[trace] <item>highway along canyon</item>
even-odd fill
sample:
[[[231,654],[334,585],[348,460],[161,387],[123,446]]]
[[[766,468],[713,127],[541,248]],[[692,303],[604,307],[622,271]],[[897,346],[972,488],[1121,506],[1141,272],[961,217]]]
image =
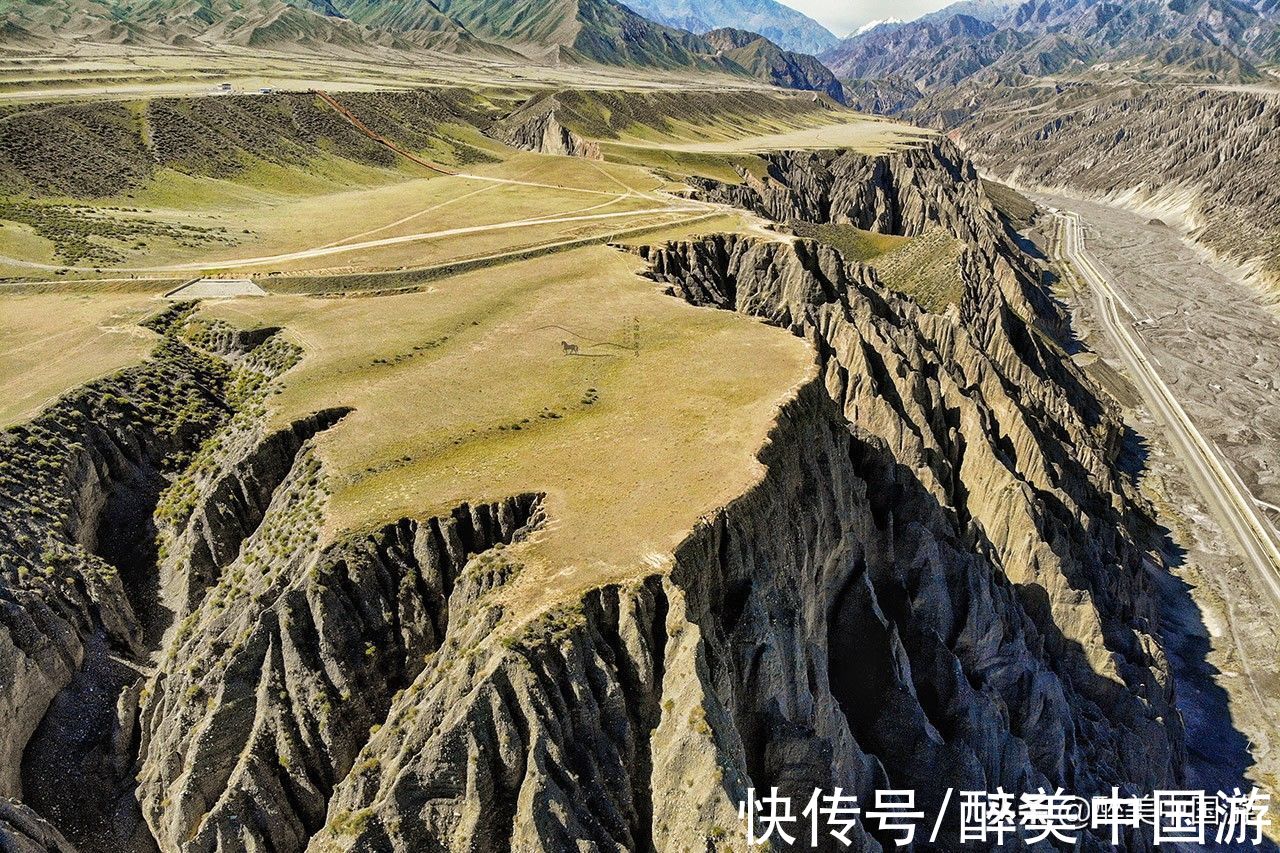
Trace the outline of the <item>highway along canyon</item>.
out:
[[[1055,211],[1054,252],[1082,345],[1074,357],[1121,401],[1135,430],[1130,451],[1145,462],[1142,487],[1171,533],[1176,581],[1188,586],[1199,613],[1169,614],[1166,645],[1179,670],[1179,705],[1188,723],[1191,772],[1207,785],[1243,775],[1275,784],[1279,744],[1271,742],[1280,687],[1276,661],[1280,643],[1275,628],[1280,610],[1280,552],[1276,528],[1280,472],[1273,454],[1280,415],[1280,322],[1264,291],[1190,246],[1165,223],[1111,207],[1061,197],[1039,196],[1037,200]],[[1245,744],[1221,732],[1241,733]]]

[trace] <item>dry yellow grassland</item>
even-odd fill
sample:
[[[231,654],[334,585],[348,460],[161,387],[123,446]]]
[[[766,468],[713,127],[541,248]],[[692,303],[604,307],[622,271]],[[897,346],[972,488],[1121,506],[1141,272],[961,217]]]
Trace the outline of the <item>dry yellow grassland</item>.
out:
[[[637,275],[639,260],[615,249],[593,247],[441,280],[423,292],[391,297],[331,299],[283,296],[206,303],[202,313],[240,325],[278,324],[305,349],[304,359],[287,375],[285,391],[273,399],[273,418],[280,424],[327,406],[353,406],[356,411],[318,441],[334,489],[326,535],[369,527],[404,516],[427,517],[465,501],[487,500],[525,491],[546,492],[550,525],[515,553],[527,566],[508,593],[520,599],[523,614],[579,590],[653,569],[705,514],[742,493],[762,473],[755,457],[780,406],[812,371],[813,357],[801,339],[736,314],[690,307]],[[561,340],[578,343],[581,353],[565,355]],[[638,327],[639,351],[631,348]]]
[[[269,285],[268,272],[330,274],[419,268],[657,226],[623,242],[654,242],[730,230],[760,230],[748,214],[691,205],[666,191],[679,187],[653,171],[652,153],[662,151],[675,172],[715,172],[730,180],[734,164],[751,164],[750,152],[770,147],[845,145],[870,150],[910,141],[911,133],[893,123],[837,111],[796,118],[811,125],[788,130],[765,118],[748,127],[739,119],[700,129],[675,123],[665,140],[626,138],[611,144],[633,156],[633,163],[602,162],[513,151],[489,142],[503,161],[471,168],[461,175],[425,177],[412,167],[390,170],[324,161],[304,174],[265,164],[231,182],[167,174],[129,203],[151,220],[229,229],[237,245],[178,246],[154,239],[119,266],[116,275],[145,274],[175,278],[221,272],[255,275]],[[0,414],[6,424],[26,419],[61,392],[144,358],[152,336],[135,324],[150,308],[147,294],[105,292],[101,295],[45,294],[6,298],[0,322],[5,333],[0,378],[5,393]],[[533,261],[494,267],[429,286],[428,292],[404,299],[422,300],[422,323],[447,324],[473,297],[447,300],[458,304],[434,314],[442,293],[474,288],[476,298],[498,289],[512,312],[524,288],[550,301],[549,276],[562,278],[557,288],[578,292],[584,305],[605,304],[591,286],[604,274],[588,262],[583,279],[574,281],[574,268],[586,258],[605,258],[608,274],[625,283],[602,287],[615,300],[645,285],[618,270],[624,259],[604,249],[553,253]],[[323,339],[320,329],[308,334],[306,323],[342,311],[370,310],[387,302],[349,304],[275,298],[252,305],[264,321],[294,327],[299,335]],[[39,263],[54,263],[49,245],[25,227],[12,223],[0,232],[0,254]],[[383,495],[382,483],[395,483],[395,472],[358,473],[354,459],[339,460],[352,487]],[[308,370],[285,398],[301,400],[292,411],[303,410],[313,375]],[[601,323],[605,340],[623,316],[577,315],[575,322]],[[585,371],[614,369],[616,358],[567,361]],[[661,309],[649,308],[649,333],[660,327],[654,313],[687,311],[659,299]],[[371,340],[411,350],[406,331]],[[376,447],[364,467],[376,467],[383,454]],[[209,310],[247,310],[248,302]],[[405,326],[430,340],[416,321]],[[463,489],[442,501],[474,496]],[[284,320],[266,317],[283,312],[297,314]],[[727,320],[703,318],[696,322],[715,325]],[[32,267],[4,271],[28,276]],[[631,367],[658,357],[656,349]],[[530,417],[523,406],[507,414]],[[477,446],[467,438],[456,452]],[[464,337],[489,327],[484,320]],[[389,369],[380,366],[370,372],[375,377]]]
[[[832,115],[830,121],[806,127],[781,129],[775,132],[757,132],[714,138],[697,134],[695,130],[657,138],[638,140],[625,139],[611,143],[618,146],[647,147],[660,147],[664,150],[694,153],[745,153],[784,150],[848,148],[866,153],[882,153],[932,135],[929,131],[882,119],[842,111]]]
[[[175,225],[225,229],[236,243],[187,245],[150,237],[142,247],[120,247],[127,259],[120,264],[82,264],[84,275],[94,270],[186,275],[227,270],[256,273],[323,270],[382,269],[426,265],[592,234],[607,234],[652,221],[652,212],[681,207],[679,200],[656,193],[664,182],[640,167],[509,151],[508,159],[456,176],[423,177],[395,171],[360,168],[347,176],[356,185],[319,184],[303,195],[276,174],[253,188],[250,177],[229,181],[168,175],[129,205],[141,211],[124,215]],[[59,269],[50,242],[11,222],[0,230],[0,256]],[[31,275],[39,269],[13,265],[12,275]]]
[[[408,53],[390,50],[347,56],[259,50],[218,51],[151,46],[83,44],[71,55],[35,54],[0,58],[0,102],[92,97],[105,99],[208,94],[217,83],[230,82],[239,91],[254,91],[263,86],[294,90],[325,88],[335,91],[365,91],[432,86],[464,86],[481,90],[494,87],[534,90],[546,88],[597,88],[618,91],[749,89],[770,90],[765,84],[740,77],[694,71],[639,69],[593,66],[532,66],[501,58],[453,53]]]
[[[156,335],[137,324],[158,307],[155,298],[145,293],[58,294],[5,295],[0,288],[0,429],[29,419],[58,396],[75,387],[143,360],[157,341]]]

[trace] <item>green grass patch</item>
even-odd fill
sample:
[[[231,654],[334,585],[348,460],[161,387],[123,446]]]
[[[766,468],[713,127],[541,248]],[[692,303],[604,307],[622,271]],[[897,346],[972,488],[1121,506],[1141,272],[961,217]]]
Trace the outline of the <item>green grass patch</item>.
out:
[[[613,140],[625,136],[633,140],[666,141],[676,138],[698,141],[709,139],[725,139],[828,123],[832,119],[828,110],[808,97],[785,93],[763,92],[621,92],[576,90],[559,93],[555,96],[562,108],[558,113],[563,124],[576,131],[596,140]]]
[[[41,281],[25,281],[18,283],[6,283],[3,290],[3,297],[11,297],[31,295],[72,295],[95,296],[131,294],[162,294],[177,287],[188,279],[170,278],[140,278],[135,279],[87,280],[65,279],[52,279]]]
[[[964,291],[964,284],[959,264],[962,245],[942,229],[935,229],[874,260],[871,264],[877,271],[882,282],[889,288],[910,296],[929,312],[940,313],[949,305],[959,303]]]
[[[597,235],[558,243],[515,250],[500,255],[454,261],[423,268],[404,270],[324,276],[290,276],[259,281],[269,291],[282,294],[335,295],[360,292],[364,295],[382,295],[399,292],[411,292],[431,282],[487,267],[518,262],[592,246],[610,243],[622,237],[623,233]],[[629,239],[663,232],[676,227],[667,223],[627,230],[624,235]]]
[[[144,249],[149,241],[160,237],[190,248],[217,243],[233,245],[236,241],[225,227],[202,227],[180,224],[171,224],[144,218],[145,211],[29,201],[0,200],[0,220],[19,223],[30,227],[35,234],[53,242],[55,257],[69,265],[85,263],[114,264],[125,260],[125,248]]]
[[[1022,227],[1030,223],[1037,210],[1036,204],[1012,188],[999,182],[983,179],[982,183],[983,189],[997,211],[1016,227]]]
[[[758,156],[750,154],[730,154],[691,152],[659,147],[646,147],[605,142],[599,145],[605,161],[653,169],[677,179],[696,176],[718,180],[728,183],[738,183],[741,179],[739,167],[755,175],[765,174],[765,164]]]
[[[910,238],[867,231],[848,224],[818,224],[798,221],[790,223],[789,227],[796,236],[821,242],[838,250],[847,260],[865,262],[881,256],[910,242]]]

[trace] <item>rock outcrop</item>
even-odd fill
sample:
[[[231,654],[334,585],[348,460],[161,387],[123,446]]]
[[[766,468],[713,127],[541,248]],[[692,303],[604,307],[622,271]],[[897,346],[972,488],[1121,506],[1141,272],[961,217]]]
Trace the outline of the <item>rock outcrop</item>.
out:
[[[704,558],[723,571],[726,551],[739,575],[721,588],[751,590],[735,614],[753,614],[756,635],[725,657],[746,663],[740,684],[770,686],[733,693],[735,702],[770,696],[760,711],[739,714],[764,743],[746,751],[798,794],[815,778],[867,791],[875,772],[851,773],[861,752],[874,757],[877,769],[940,805],[943,784],[1067,787],[1144,786],[1178,778],[1182,747],[1170,680],[1153,626],[1157,621],[1139,550],[1131,538],[1141,511],[1111,466],[1123,431],[1117,411],[1087,392],[1070,366],[997,299],[1000,331],[964,320],[977,294],[970,291],[960,319],[924,315],[877,288],[865,267],[850,266],[824,246],[713,239],[646,250],[655,277],[691,301],[752,313],[810,338],[823,368],[822,386],[812,391],[833,435],[771,443],[780,456],[820,447],[816,458],[837,470],[812,473],[800,482],[864,482],[871,516],[851,524],[834,509],[817,513],[816,530],[846,531],[843,547],[816,548],[801,565],[838,565],[836,577],[818,576],[815,590],[798,594],[794,582],[767,575],[741,576],[744,567],[794,564],[756,556],[729,511],[722,530],[702,545]],[[832,750],[846,736],[838,721],[784,746],[769,744],[778,732],[813,732],[812,707],[831,703],[804,690],[796,703],[775,702],[789,657],[774,649],[821,649],[824,630],[828,686],[858,747]],[[761,644],[759,633],[776,635],[787,613],[803,613],[801,637]],[[849,763],[838,769],[810,762],[833,751]],[[809,494],[791,496],[808,510],[814,506]],[[879,636],[884,651],[871,652],[866,640]],[[705,563],[695,576],[705,584]]]
[[[793,151],[762,154],[768,173],[760,179],[742,170],[743,182],[735,185],[704,178],[690,178],[697,197],[746,209],[780,223],[797,222],[846,224],[877,233],[916,237],[941,230],[962,245],[959,262],[962,279],[981,293],[997,290],[1021,317],[1055,335],[1064,322],[1061,311],[1040,286],[1040,273],[1030,258],[1022,252],[985,192],[972,164],[949,140],[937,139],[889,154],[871,155],[848,151]]]
[[[224,365],[168,338],[149,362],[64,398],[31,424],[10,429],[0,436],[0,508],[0,564],[5,634],[0,644],[5,676],[2,694],[4,726],[0,730],[0,787],[8,797],[23,794],[19,771],[23,750],[49,705],[84,662],[87,642],[97,636],[128,657],[142,653],[142,619],[128,585],[145,585],[145,578],[128,578],[123,566],[145,535],[150,511],[165,483],[162,475],[181,454],[193,451],[228,414],[219,397],[228,382]]]
[[[494,124],[487,132],[490,136],[513,147],[534,152],[599,160],[603,157],[596,143],[581,137],[561,124],[557,117],[558,104],[554,96],[536,96],[513,112]]]
[[[908,78],[896,76],[887,77],[851,79],[843,81],[848,105],[861,112],[883,115],[897,115],[906,112],[925,96]]]
[[[692,302],[751,313],[810,338],[823,370],[784,410],[761,458],[768,470],[761,484],[707,521],[677,549],[671,570],[598,590],[493,641],[501,616],[480,597],[451,610],[451,623],[465,626],[395,702],[352,773],[335,788],[325,830],[311,839],[309,850],[517,849],[735,849],[736,804],[752,786],[799,796],[838,785],[863,797],[886,785],[915,788],[926,810],[939,808],[945,786],[1015,790],[1062,786],[1085,792],[1174,784],[1184,751],[1140,551],[1131,536],[1141,512],[1111,463],[1123,432],[1116,411],[1083,389],[1063,390],[1080,377],[1012,313],[987,342],[962,318],[929,316],[877,286],[872,274],[817,244],[710,238],[641,251],[658,279]],[[854,849],[893,848],[891,838],[859,834]]]
[[[447,517],[401,521],[364,536],[352,536],[321,550],[316,545],[323,501],[317,497],[319,463],[306,451],[298,455],[260,524],[217,583],[178,628],[155,678],[148,683],[141,723],[139,799],[162,850],[299,849],[324,825],[328,797],[337,783],[352,772],[365,739],[387,719],[387,709],[450,637],[455,597],[469,600],[500,579],[503,569],[468,568],[470,558],[520,538],[540,517],[540,498],[525,494],[494,504],[460,507]]]
[[[296,359],[296,349],[270,334],[209,331],[189,322],[190,305],[178,305],[149,321],[163,341],[148,361],[65,397],[30,424],[6,431],[0,483],[0,561],[5,632],[0,640],[6,725],[1,743],[4,793],[34,808],[83,850],[154,849],[133,795],[139,688],[172,615],[159,593],[156,544],[157,507],[167,502],[171,479],[198,462],[223,431],[243,417],[261,417],[269,382]]]
[[[5,850],[14,853],[75,853],[75,849],[53,826],[20,803],[0,797],[0,838],[3,842]]]
[[[677,551],[672,570],[596,591],[496,642],[487,639],[499,616],[483,603],[455,623],[476,626],[456,638],[463,655],[437,656],[393,707],[363,753],[368,772],[349,776],[335,789],[325,829],[308,849],[568,849],[714,848],[726,844],[745,788],[778,786],[795,797],[837,785],[865,796],[888,783],[917,789],[926,808],[938,808],[945,786],[1140,790],[1177,781],[1183,760],[1182,734],[1139,545],[1144,511],[1113,464],[1123,432],[1116,407],[1096,397],[1063,354],[1006,300],[990,278],[972,283],[958,312],[935,317],[877,286],[874,273],[815,243],[716,237],[642,250],[654,277],[691,302],[750,313],[811,339],[823,373],[785,409],[761,459],[769,469],[762,483],[697,530]],[[918,215],[929,222],[948,219],[934,199]],[[890,839],[862,835],[857,849],[892,846]]]

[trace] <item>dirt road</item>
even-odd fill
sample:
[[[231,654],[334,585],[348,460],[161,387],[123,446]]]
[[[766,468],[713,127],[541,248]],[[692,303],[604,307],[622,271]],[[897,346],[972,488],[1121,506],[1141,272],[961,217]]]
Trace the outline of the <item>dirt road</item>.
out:
[[[187,263],[146,267],[114,267],[109,270],[113,273],[179,273],[203,270],[213,267],[221,270],[260,266],[334,255],[368,249],[492,231],[517,230],[546,225],[640,217],[654,214],[699,215],[706,213],[706,206],[673,205],[616,212],[534,218],[431,231],[349,243],[331,243],[321,247],[271,255],[214,261],[205,260]],[[4,262],[31,268],[86,270],[91,268],[75,266],[63,267],[0,257]]]

